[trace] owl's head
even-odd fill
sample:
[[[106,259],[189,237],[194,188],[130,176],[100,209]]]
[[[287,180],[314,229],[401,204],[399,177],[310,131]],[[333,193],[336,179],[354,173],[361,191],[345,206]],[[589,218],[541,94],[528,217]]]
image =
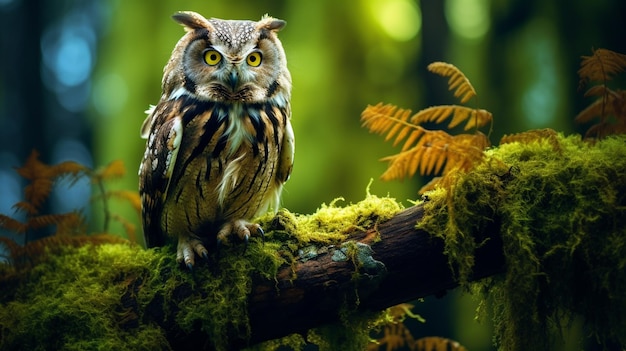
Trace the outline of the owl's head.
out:
[[[276,99],[288,101],[291,87],[291,78],[287,68],[285,53],[276,33],[285,26],[286,22],[266,15],[259,21],[208,19],[194,12],[179,12],[172,18],[184,26],[187,33],[181,38],[173,50],[171,58],[164,69],[163,86],[163,98],[172,99],[187,93],[200,99],[233,103],[237,102],[252,103]]]

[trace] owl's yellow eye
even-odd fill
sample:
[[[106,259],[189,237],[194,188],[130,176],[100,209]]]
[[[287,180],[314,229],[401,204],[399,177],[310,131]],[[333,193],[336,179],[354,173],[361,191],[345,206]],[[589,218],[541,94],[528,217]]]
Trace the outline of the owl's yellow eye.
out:
[[[262,60],[262,58],[261,53],[257,52],[252,52],[252,53],[248,55],[246,60],[247,64],[253,67],[256,67],[260,65]]]
[[[208,65],[213,66],[219,63],[220,62],[222,57],[220,53],[214,50],[207,50],[204,54],[204,60]]]

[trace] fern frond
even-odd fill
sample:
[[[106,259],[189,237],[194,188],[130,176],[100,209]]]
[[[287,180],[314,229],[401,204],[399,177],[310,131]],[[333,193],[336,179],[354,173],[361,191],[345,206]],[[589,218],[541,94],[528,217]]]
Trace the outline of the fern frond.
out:
[[[452,116],[452,119],[446,128],[451,129],[457,126],[463,122],[468,121],[464,127],[465,131],[475,128],[482,127],[491,122],[493,117],[491,113],[485,110],[479,109],[475,109],[463,106],[455,105],[441,105],[427,108],[419,111],[409,121],[415,124],[419,124],[428,122],[441,123]]]
[[[105,166],[98,169],[91,174],[92,182],[96,182],[104,180],[115,179],[121,178],[126,174],[126,170],[123,161],[119,160],[114,160]]]
[[[30,217],[27,222],[26,225],[28,229],[37,229],[46,227],[51,226],[57,226],[57,230],[59,225],[72,226],[76,227],[81,223],[80,216],[76,213],[71,212],[69,213],[61,214],[57,214],[41,215]]]
[[[434,144],[440,145],[445,144],[445,140],[449,140],[453,137],[444,131],[425,131],[423,136],[419,140],[416,145],[395,155],[389,156],[381,159],[381,161],[389,161],[388,167],[381,177],[382,180],[402,179],[406,177],[412,177],[419,170],[422,175],[430,174],[438,164],[437,160],[441,159],[445,160],[445,152],[441,147],[430,148]]]
[[[613,123],[607,122],[601,122],[590,127],[587,131],[585,135],[586,138],[602,138],[611,135],[622,134],[626,134],[626,121],[622,120],[618,120]]]
[[[421,126],[417,126],[409,121],[411,114],[411,109],[403,109],[391,104],[385,104],[380,103],[374,106],[368,105],[361,115],[362,126],[367,128],[372,132],[382,135],[386,134],[385,141],[388,141],[394,137],[396,137],[393,144],[395,146],[410,134],[410,138],[418,138],[424,130]]]
[[[73,176],[75,181],[83,172],[87,171],[85,167],[75,162],[69,161],[63,162],[56,165],[47,165],[38,160],[39,155],[37,151],[33,150],[25,163],[22,167],[17,168],[18,174],[31,182],[25,189],[25,200],[31,204],[34,208],[38,209],[49,195],[54,181],[57,177],[69,175]]]
[[[467,123],[464,128],[465,132],[471,129],[478,128],[485,126],[488,124],[493,122],[493,117],[492,113],[484,109],[473,109],[472,115],[470,119],[468,119]]]
[[[599,118],[599,122],[591,126],[585,134],[586,137],[596,137],[601,138],[613,134],[623,134],[626,122],[626,91],[620,90],[614,91],[602,85],[591,88],[588,92],[593,90],[593,94],[605,94],[598,98],[578,114],[575,118],[575,122],[580,123],[587,123]],[[606,118],[613,115],[614,119]]]
[[[594,50],[592,56],[582,56],[581,66],[578,72],[581,82],[581,86],[590,81],[602,82],[604,83],[613,79],[615,75],[625,71],[626,69],[626,55],[622,54],[606,49],[600,48],[601,49]]]
[[[574,119],[576,123],[587,123],[597,118],[609,113],[609,111],[611,104],[606,104],[603,98],[597,99],[576,115],[575,119]]]
[[[479,132],[475,134],[462,134],[453,136],[443,131],[425,131],[424,135],[417,144],[408,150],[380,159],[389,162],[388,168],[381,177],[384,180],[400,179],[413,176],[419,171],[420,175],[425,175],[441,173],[445,174],[454,169],[468,170],[483,159],[483,150],[490,145],[485,135]]]
[[[0,228],[3,228],[15,233],[19,233],[20,234],[25,232],[26,230],[26,225],[11,217],[1,214],[0,215]]]
[[[460,103],[465,103],[475,96],[476,96],[476,92],[469,80],[460,69],[453,65],[445,62],[435,62],[428,65],[428,70],[432,72],[445,77],[449,77],[448,84],[449,90],[454,90],[454,96],[460,99]]]
[[[20,201],[18,202],[12,206],[17,212],[23,212],[27,214],[28,215],[33,215],[37,214],[38,210],[32,203],[24,201]]]
[[[56,229],[55,235],[77,235],[86,234],[87,230],[87,224],[84,217],[78,212],[69,212],[71,213],[59,214],[55,215],[58,217],[55,221]]]
[[[470,170],[483,160],[484,156],[484,151],[490,144],[488,139],[485,134],[478,132],[471,134],[460,134],[454,136],[452,142],[448,147],[448,157],[446,161],[446,166],[443,171],[443,174],[451,173],[453,169],[460,169],[464,171]]]
[[[455,105],[436,106],[424,109],[413,115],[411,110],[399,108],[394,105],[380,103],[374,106],[367,106],[361,116],[362,126],[366,127],[372,132],[384,135],[386,141],[394,139],[393,146],[403,143],[400,153],[380,159],[388,162],[388,167],[381,177],[384,180],[399,179],[412,176],[418,172],[423,175],[442,173],[444,179],[451,183],[454,176],[448,175],[456,170],[467,171],[483,160],[485,148],[489,146],[488,138],[477,129],[493,122],[492,113],[482,109],[473,109],[465,106]],[[449,78],[448,83],[450,90],[454,90],[454,94],[463,104],[477,94],[466,76],[456,66],[443,62],[434,62],[427,67],[430,71]],[[429,130],[423,127],[424,123],[443,123],[448,120],[447,130],[464,124],[464,130],[476,129],[475,133],[452,136],[442,130]]]
[[[607,95],[609,95],[611,91],[606,85],[598,85],[590,88],[584,93],[584,97],[596,96],[600,96],[601,97]]]
[[[38,179],[33,179],[30,184],[25,187],[24,192],[25,198],[27,203],[31,204],[31,209],[29,212],[30,214],[34,214],[38,213],[40,207],[48,197],[51,191],[53,183],[52,179],[44,178]]]

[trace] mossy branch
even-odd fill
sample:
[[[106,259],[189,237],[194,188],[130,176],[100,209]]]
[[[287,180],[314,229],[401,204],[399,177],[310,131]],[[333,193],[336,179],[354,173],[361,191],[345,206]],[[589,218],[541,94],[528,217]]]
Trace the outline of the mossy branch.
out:
[[[248,308],[242,314],[221,316],[219,311],[215,311],[225,324],[230,317],[233,324],[212,332],[215,325],[205,323],[215,316],[197,315],[193,311],[205,311],[201,303],[214,294],[215,287],[204,283],[225,266],[221,264],[211,267],[215,262],[199,266],[192,274],[175,265],[171,250],[143,250],[135,246],[112,244],[84,249],[82,254],[69,252],[48,263],[54,271],[61,271],[58,265],[80,256],[83,266],[62,270],[68,279],[81,280],[84,275],[95,276],[101,279],[102,291],[89,291],[89,300],[101,300],[110,304],[111,316],[101,315],[97,317],[113,319],[88,322],[86,328],[102,326],[120,328],[119,335],[143,333],[155,326],[163,334],[158,338],[144,340],[150,347],[157,349],[166,345],[175,349],[203,349],[202,344],[207,349],[236,349],[264,341],[283,337],[295,333],[305,335],[309,329],[332,323],[339,323],[342,311],[379,311],[399,303],[434,294],[441,294],[458,284],[443,252],[444,241],[414,227],[423,215],[423,206],[419,205],[403,211],[384,223],[366,230],[354,230],[342,244],[319,247],[317,255],[309,260],[301,258],[277,271],[275,278],[256,274],[253,278],[249,296],[242,301],[227,301],[237,308]],[[478,258],[476,278],[502,271],[503,259],[496,238],[481,250],[483,258]],[[68,295],[79,293],[70,299],[74,301],[85,301],[87,292],[68,282],[68,287],[57,287]],[[3,283],[16,288],[21,280],[7,273]],[[11,305],[5,312],[14,314],[16,306],[4,295],[1,303]],[[263,243],[253,242],[247,251],[263,250]],[[210,336],[216,332],[227,338],[227,344]],[[24,309],[46,309],[50,306],[36,306],[25,303]],[[0,328],[19,321],[6,317]],[[241,254],[240,249],[224,254],[233,255]],[[239,277],[233,277],[229,284],[237,284]],[[77,312],[87,307],[81,303]],[[245,257],[238,257],[237,262],[245,261]],[[24,335],[32,342],[37,339]],[[3,293],[13,296],[9,289]],[[73,314],[71,308],[63,313]],[[226,289],[236,287],[221,286]]]
[[[390,201],[367,201],[335,211],[333,204],[301,218],[286,211],[260,220],[267,234],[266,242],[252,239],[245,254],[240,246],[227,247],[191,273],[177,266],[172,248],[146,250],[127,244],[108,244],[70,249],[50,256],[30,270],[16,273],[6,266],[0,266],[0,349],[68,348],[151,349],[235,349],[331,323],[367,326],[354,317],[423,296],[441,293],[460,284],[473,289],[494,312],[497,342],[502,350],[546,350],[559,334],[550,334],[552,321],[567,327],[567,321],[580,315],[592,340],[621,349],[626,345],[626,295],[626,168],[626,138],[608,138],[591,145],[575,137],[554,136],[525,143],[514,141],[488,151],[484,163],[459,177],[449,190],[429,192],[424,202],[383,219],[380,209]],[[309,234],[317,228],[317,237],[330,237],[326,243],[302,235],[303,226]],[[340,227],[335,221],[345,215]]]

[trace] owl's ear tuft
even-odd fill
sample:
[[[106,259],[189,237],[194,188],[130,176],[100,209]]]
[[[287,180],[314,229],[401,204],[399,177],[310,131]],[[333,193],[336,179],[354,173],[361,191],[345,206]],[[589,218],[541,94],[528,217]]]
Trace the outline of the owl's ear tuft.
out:
[[[280,31],[286,24],[286,21],[274,18],[266,14],[262,18],[258,23],[257,26],[258,29],[264,29],[276,32]]]
[[[213,27],[210,23],[206,18],[199,14],[195,12],[189,11],[180,11],[171,16],[175,21],[184,26],[186,31],[192,31],[198,29],[210,29]]]

